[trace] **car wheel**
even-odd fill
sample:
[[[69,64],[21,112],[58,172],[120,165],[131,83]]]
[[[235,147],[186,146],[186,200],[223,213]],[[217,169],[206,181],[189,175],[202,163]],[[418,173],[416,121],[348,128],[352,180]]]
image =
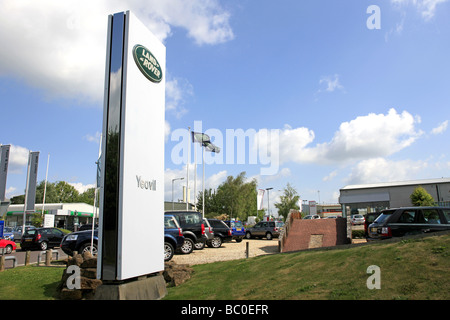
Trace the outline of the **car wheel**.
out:
[[[205,242],[203,241],[199,241],[195,243],[194,248],[196,250],[200,250],[204,249],[205,245]]]
[[[13,249],[14,248],[10,245],[8,245],[5,247],[5,251],[7,255],[8,254],[12,253]]]
[[[43,251],[47,250],[48,246],[47,242],[44,241],[40,243],[40,249]]]
[[[194,243],[193,240],[189,239],[190,238],[185,238],[184,242],[180,249],[183,254],[189,254],[193,251],[194,247]]]
[[[84,243],[80,248],[80,249],[79,253],[82,254],[85,252],[91,252],[91,247],[90,243]],[[95,256],[99,253],[98,252],[97,246],[94,242],[92,250],[92,255]]]
[[[269,232],[265,234],[267,235],[266,236],[267,240],[272,240],[273,237],[271,233]]]
[[[241,241],[244,239],[241,238],[237,238],[235,239],[237,243],[243,242]]]
[[[167,261],[171,260],[174,254],[174,248],[170,243],[166,242],[164,242],[164,260]]]
[[[250,232],[246,232],[246,236],[245,234],[246,239],[251,239],[251,233]]]
[[[222,244],[222,239],[218,236],[216,237],[214,237],[211,241],[211,246],[214,248],[219,248]]]

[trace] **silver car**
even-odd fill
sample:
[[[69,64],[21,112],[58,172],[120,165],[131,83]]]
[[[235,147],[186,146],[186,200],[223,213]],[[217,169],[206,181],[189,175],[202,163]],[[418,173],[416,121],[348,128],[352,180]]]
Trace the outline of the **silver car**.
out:
[[[358,225],[363,224],[365,223],[365,219],[363,215],[359,214],[356,214],[351,216],[351,221],[352,225]]]

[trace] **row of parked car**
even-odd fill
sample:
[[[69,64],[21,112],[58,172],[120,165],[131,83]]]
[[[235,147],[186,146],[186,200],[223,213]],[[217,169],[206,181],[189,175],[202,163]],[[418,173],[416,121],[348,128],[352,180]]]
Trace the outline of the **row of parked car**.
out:
[[[206,246],[214,248],[218,248],[224,243],[234,240],[240,243],[245,235],[245,229],[240,221],[224,221],[216,219],[204,219],[201,213],[193,211],[171,211],[165,212],[164,221],[165,232],[164,255],[165,261],[171,260],[175,252],[179,252],[183,254],[190,254],[194,249],[201,250]]]
[[[245,229],[241,221],[232,220],[226,221],[215,219],[203,219],[201,213],[192,211],[170,211],[165,213],[165,242],[164,246],[165,256],[165,261],[170,260],[177,251],[184,254],[189,254],[194,250],[201,250],[206,246],[214,248],[220,247],[223,243],[232,241],[241,242],[245,236],[246,239],[257,238],[265,238],[269,240],[275,237],[278,237],[284,225],[284,222],[266,221],[257,223],[254,227]]]
[[[204,219],[201,213],[193,211],[173,211],[164,213],[164,258],[166,261],[171,260],[175,252],[179,252],[183,254],[190,254],[194,249],[200,250],[207,246],[213,248],[219,248],[222,244],[234,240],[239,243],[245,238],[264,238],[271,239],[278,236],[282,228],[282,223],[271,221],[260,222],[253,227],[246,230],[242,222],[233,220],[225,221],[214,219]],[[65,253],[71,255],[76,251],[80,253],[92,250],[93,254],[97,254],[98,232],[97,228],[94,229],[94,236],[92,242],[92,225],[86,225],[86,230],[65,234],[60,230],[56,228],[36,228],[28,225],[24,234],[20,238],[21,250],[30,250],[34,249],[41,250],[60,246]],[[16,249],[11,245],[7,247],[9,252]]]

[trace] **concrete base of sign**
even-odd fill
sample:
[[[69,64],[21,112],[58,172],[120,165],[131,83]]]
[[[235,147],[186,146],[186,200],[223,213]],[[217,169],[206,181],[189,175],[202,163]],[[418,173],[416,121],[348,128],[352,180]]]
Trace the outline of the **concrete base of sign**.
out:
[[[158,276],[141,277],[136,280],[118,284],[107,284],[103,283],[100,287],[97,288],[93,299],[96,300],[158,300],[162,298],[167,294],[166,284],[162,275],[156,275]]]

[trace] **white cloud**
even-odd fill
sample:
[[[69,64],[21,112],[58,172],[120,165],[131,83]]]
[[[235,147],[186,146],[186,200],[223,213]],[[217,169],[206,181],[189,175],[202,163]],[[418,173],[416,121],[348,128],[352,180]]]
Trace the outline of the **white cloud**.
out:
[[[248,177],[246,182],[249,182],[256,178],[257,185],[265,185],[276,182],[278,180],[288,177],[292,175],[291,169],[287,167],[283,168],[276,173],[277,174],[269,175],[263,175],[259,174],[252,176]]]
[[[91,188],[95,188],[97,186],[94,184],[89,184],[85,185],[85,184],[79,182],[77,183],[71,183],[69,182],[68,184],[74,187],[80,194],[85,192],[86,191]]]
[[[172,197],[172,179],[184,178],[182,180],[178,180],[174,181],[174,201],[177,201],[183,199],[183,186],[186,186],[187,174],[187,166],[185,165],[180,169],[166,169],[164,174],[165,192],[165,201],[171,201]],[[221,171],[205,178],[205,189],[216,189],[220,184],[226,180],[227,175],[227,171]],[[189,163],[189,178],[190,200],[192,202],[194,201],[195,169],[194,163]],[[196,193],[197,194],[202,191],[202,168],[201,164],[197,166]]]
[[[183,106],[185,102],[188,97],[193,95],[193,87],[187,80],[179,78],[174,78],[169,76],[166,82],[166,103],[165,108],[166,112],[170,112],[175,114],[176,118],[181,118],[187,111]]]
[[[354,167],[348,178],[348,184],[359,184],[370,183],[387,182],[408,180],[413,179],[418,172],[428,167],[427,161],[419,161],[405,160],[397,161],[387,160],[380,157],[378,158],[374,158],[361,161]]]
[[[166,119],[165,121],[165,127],[164,125],[165,132],[164,136],[165,138],[165,142],[167,142],[170,135],[171,129],[170,124]]]
[[[303,151],[307,149],[306,146],[314,140],[315,136],[313,131],[305,127],[301,127],[293,129],[290,125],[286,125],[283,129],[279,131],[278,136],[274,133],[268,134],[268,129],[261,129],[256,133],[255,137],[258,142],[259,146],[267,146],[268,151],[271,151],[270,158],[278,157],[280,163],[291,161],[298,162],[306,162],[305,155]],[[279,145],[278,151],[275,146]]]
[[[332,171],[329,175],[324,177],[322,180],[326,182],[327,181],[331,181],[337,174],[338,173],[337,170],[333,170],[335,171]]]
[[[405,15],[403,12],[402,16],[402,20],[396,24],[395,28],[391,28],[388,32],[385,33],[385,41],[387,42],[392,35],[400,36],[402,33],[404,28],[405,20]]]
[[[89,142],[95,143],[98,144],[100,143],[101,133],[102,132],[97,131],[94,135],[88,134],[86,134],[83,138]]]
[[[8,199],[9,199],[17,195],[20,195],[17,192],[17,188],[15,187],[10,187],[6,189],[5,197]]]
[[[0,4],[0,38],[4,44],[0,50],[0,76],[11,76],[24,80],[27,84],[44,90],[47,98],[70,98],[97,103],[103,99],[107,15],[130,9],[162,42],[171,35],[172,27],[178,27],[187,30],[188,35],[199,45],[220,43],[233,39],[233,33],[229,24],[229,14],[222,8],[217,0],[195,0],[191,1],[175,0],[162,1],[158,0],[145,1],[129,0],[125,1],[111,0],[101,0],[93,1],[79,0],[53,1],[49,0],[29,1],[3,0]]]
[[[437,127],[432,129],[431,133],[434,134],[434,135],[443,133],[447,128],[448,126],[448,120],[447,120],[443,122]]]
[[[325,85],[321,90],[320,88],[319,92],[327,91],[325,92],[333,92],[338,89],[340,90],[344,90],[344,88],[340,82],[339,79],[339,74],[335,74],[331,76],[325,76],[320,79],[319,83],[320,85],[324,84]]]
[[[411,5],[419,12],[424,20],[427,21],[431,20],[434,17],[436,10],[437,5],[444,3],[449,1],[447,0],[391,0],[392,4],[398,7],[402,7],[406,6]]]
[[[29,152],[30,150],[21,146],[11,145],[9,156],[8,171],[8,175],[9,173],[16,174],[21,174],[25,172],[26,174],[26,170],[28,162]]]
[[[420,118],[414,117],[409,113],[405,111],[400,114],[394,109],[390,109],[387,114],[377,114],[371,113],[365,116],[360,116],[348,122],[343,122],[330,141],[323,143],[319,143],[312,147],[307,147],[314,139],[314,132],[306,128],[291,129],[290,127],[285,127],[281,132],[279,142],[279,155],[280,163],[291,161],[301,163],[321,163],[326,164],[345,163],[357,160],[378,157],[384,157],[395,153],[411,145],[422,135],[422,131],[415,129],[415,124],[420,122]]]

